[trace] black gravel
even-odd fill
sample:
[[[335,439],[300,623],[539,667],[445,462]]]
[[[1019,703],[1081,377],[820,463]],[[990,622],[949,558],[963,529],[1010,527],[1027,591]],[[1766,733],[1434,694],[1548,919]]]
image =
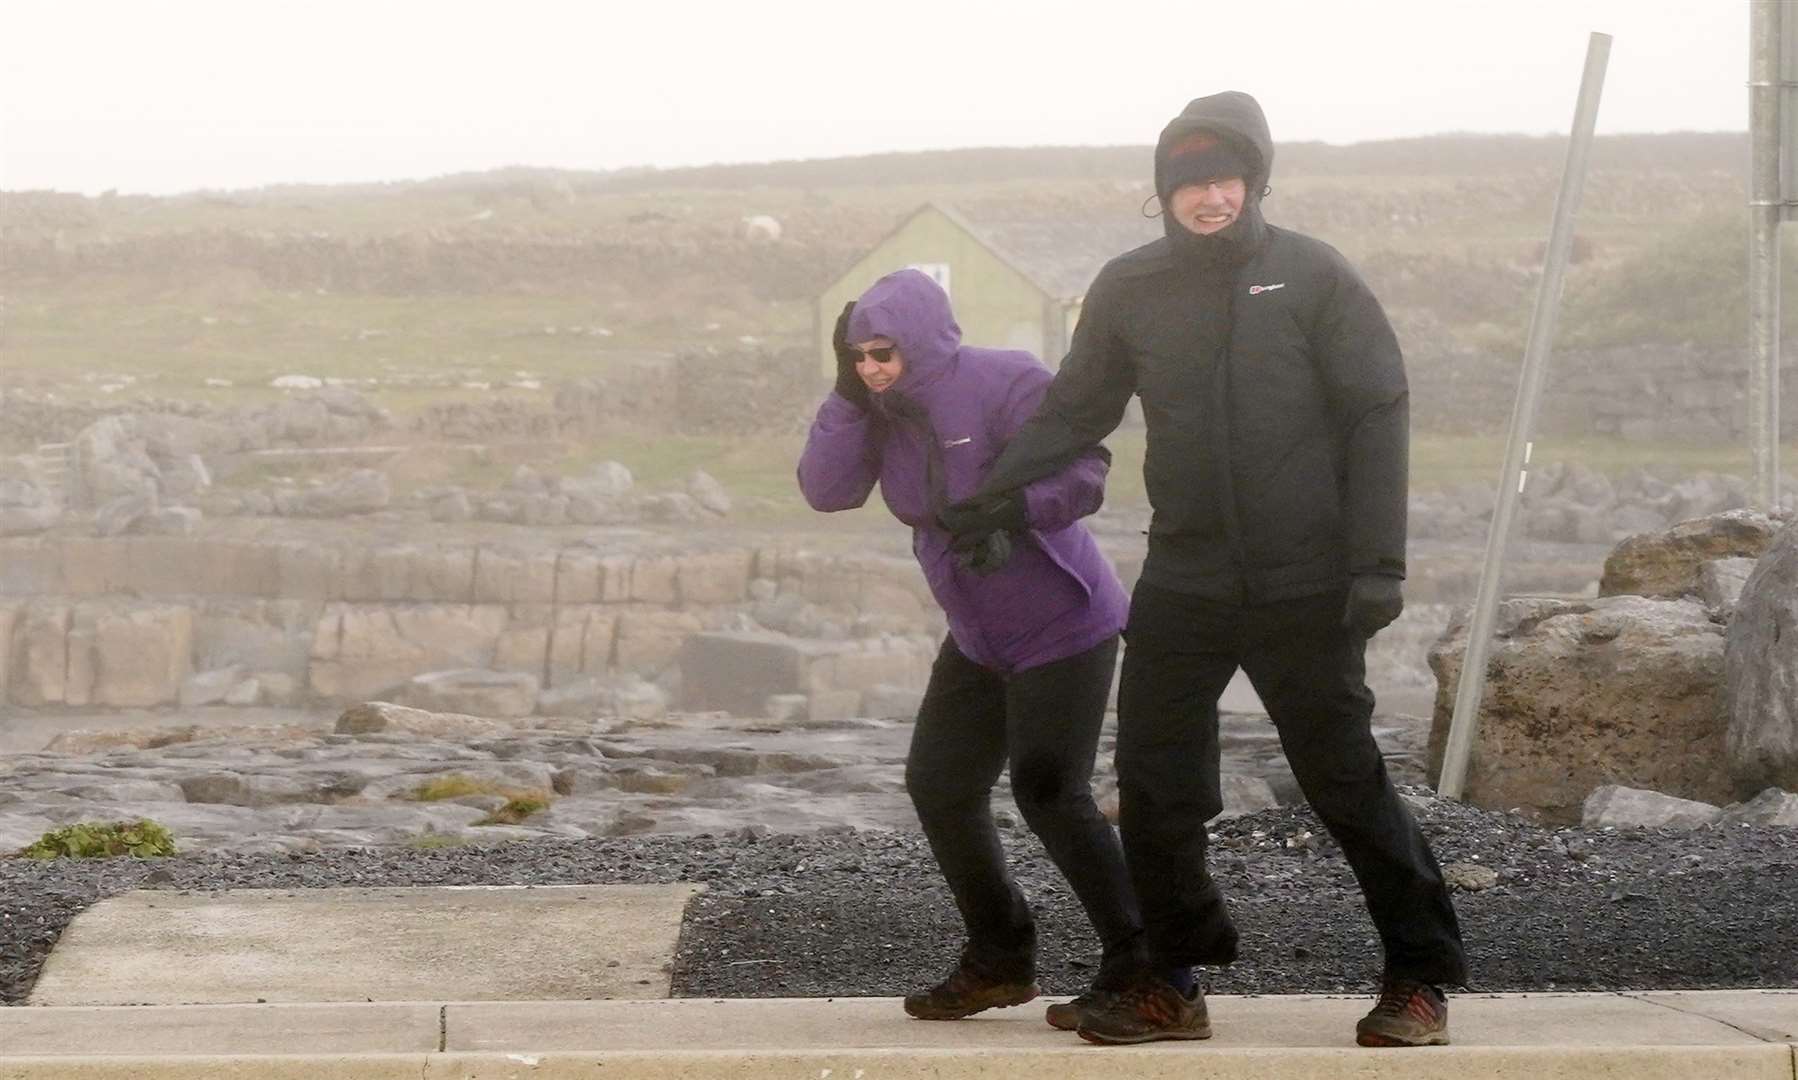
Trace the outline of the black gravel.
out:
[[[301,855],[208,853],[152,861],[0,860],[0,1003],[20,1004],[64,926],[88,904],[134,888],[201,889],[691,881],[708,885],[687,912],[673,972],[676,996],[895,996],[936,980],[954,960],[960,924],[919,834],[829,829],[810,834],[770,834],[755,826],[722,836],[527,841],[447,849],[346,848]],[[1558,829],[1433,799],[1417,811],[1442,863],[1477,862],[1498,872],[1498,885],[1455,897],[1470,952],[1473,989],[1492,991],[1798,987],[1798,830],[1729,825],[1692,831]],[[1219,824],[1213,863],[1243,934],[1243,961],[1208,974],[1208,988],[1221,993],[1366,992],[1378,974],[1377,942],[1346,864],[1307,810],[1283,808]],[[1017,876],[1039,915],[1040,979],[1050,993],[1077,993],[1093,975],[1097,955],[1078,905],[1028,831],[1012,829],[1007,838]]]

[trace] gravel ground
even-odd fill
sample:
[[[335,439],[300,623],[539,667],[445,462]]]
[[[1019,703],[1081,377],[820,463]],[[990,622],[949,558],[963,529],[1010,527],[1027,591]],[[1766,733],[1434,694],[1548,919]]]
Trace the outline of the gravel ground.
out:
[[[673,974],[676,996],[891,996],[931,983],[948,969],[960,940],[960,925],[920,834],[829,829],[810,834],[770,834],[752,826],[729,835],[522,842],[446,849],[348,848],[303,855],[209,853],[148,862],[0,859],[0,1003],[21,1003],[45,956],[72,916],[100,898],[140,887],[178,889],[694,881],[710,886],[688,910]],[[1478,862],[1498,873],[1496,886],[1455,895],[1470,953],[1474,990],[1592,990],[1798,986],[1798,830],[1739,826],[1685,832],[1554,829],[1445,801],[1417,799],[1418,813],[1442,863]],[[1213,863],[1243,933],[1243,961],[1208,973],[1208,988],[1221,993],[1366,992],[1379,972],[1376,942],[1346,863],[1307,810],[1282,808],[1218,824]],[[1093,974],[1097,956],[1079,907],[1029,832],[1013,827],[1007,834],[1013,865],[1038,914],[1041,980],[1049,993],[1077,993]]]

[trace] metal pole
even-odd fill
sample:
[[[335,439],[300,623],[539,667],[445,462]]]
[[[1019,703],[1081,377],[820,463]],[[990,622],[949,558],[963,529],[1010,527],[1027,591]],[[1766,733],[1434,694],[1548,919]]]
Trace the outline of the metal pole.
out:
[[[1781,178],[1781,4],[1775,0],[1750,0],[1749,119],[1751,146],[1748,246],[1749,362],[1749,436],[1753,467],[1752,499],[1757,507],[1770,510],[1778,506],[1778,390],[1780,334],[1780,225],[1784,211]]]
[[[1573,234],[1573,226],[1582,190],[1612,38],[1608,34],[1592,33],[1589,42],[1560,190],[1557,197],[1543,272],[1529,328],[1519,388],[1512,415],[1498,501],[1488,539],[1485,559],[1469,632],[1438,789],[1441,795],[1460,799],[1464,789],[1468,761],[1476,732],[1490,638],[1494,626],[1504,553],[1524,481],[1536,411],[1554,331]]]

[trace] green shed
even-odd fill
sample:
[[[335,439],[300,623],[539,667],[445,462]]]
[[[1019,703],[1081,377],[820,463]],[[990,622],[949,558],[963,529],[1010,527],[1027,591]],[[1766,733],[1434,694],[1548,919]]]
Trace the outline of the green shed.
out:
[[[831,283],[817,298],[814,327],[823,372],[835,370],[830,338],[838,312],[884,274],[910,266],[930,274],[948,293],[967,344],[1028,350],[1055,368],[1066,352],[1087,286],[1107,260],[1162,234],[1159,219],[1146,219],[1122,198],[1116,215],[1073,219],[1020,204],[1008,212],[967,211],[933,201],[920,206]]]

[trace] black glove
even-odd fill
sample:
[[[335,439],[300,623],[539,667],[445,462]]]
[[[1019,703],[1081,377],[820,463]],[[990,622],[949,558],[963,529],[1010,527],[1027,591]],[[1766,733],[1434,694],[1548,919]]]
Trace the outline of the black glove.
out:
[[[835,324],[832,339],[837,368],[835,390],[837,394],[863,410],[869,409],[871,403],[870,392],[856,370],[861,354],[851,347],[847,339],[847,329],[854,306],[853,300],[845,305]]]
[[[1366,573],[1354,575],[1351,580],[1343,621],[1344,626],[1355,630],[1364,638],[1370,638],[1397,618],[1403,609],[1400,579],[1384,574]]]
[[[964,539],[959,538],[952,543],[952,551],[957,562],[963,568],[981,576],[988,576],[1003,568],[1012,555],[1012,544],[1008,533],[1004,531],[992,531],[977,537],[971,535]]]
[[[943,508],[938,515],[939,524],[959,540],[965,538],[976,539],[995,532],[1021,532],[1028,527],[1025,502],[1020,495],[1007,494],[962,500]]]

